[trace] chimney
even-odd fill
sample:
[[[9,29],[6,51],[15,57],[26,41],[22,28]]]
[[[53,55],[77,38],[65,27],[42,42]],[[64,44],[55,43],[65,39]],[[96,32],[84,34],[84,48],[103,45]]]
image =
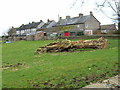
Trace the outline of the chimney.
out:
[[[49,18],[47,21],[48,22],[50,22]]]
[[[42,22],[42,20],[39,21]]]
[[[61,18],[63,17],[59,17],[59,20],[63,19]]]
[[[91,11],[90,10],[90,15],[93,16],[93,12]]]
[[[71,16],[66,16],[66,19],[69,19],[70,17]]]
[[[79,17],[83,16],[83,14],[81,13],[79,13]]]

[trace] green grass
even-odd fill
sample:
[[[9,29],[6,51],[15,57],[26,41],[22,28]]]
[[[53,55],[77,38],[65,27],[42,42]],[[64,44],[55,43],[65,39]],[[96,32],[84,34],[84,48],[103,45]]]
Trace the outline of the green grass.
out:
[[[34,51],[39,47],[54,41],[55,40],[37,41],[20,41],[12,43],[7,44],[3,44],[2,49],[3,47],[2,57],[3,57],[2,61],[2,65],[4,66],[9,65],[15,65],[18,63],[22,63],[23,65],[17,67],[13,67],[6,69],[4,69],[2,73],[3,77],[2,76],[3,82],[2,87],[5,88],[34,88],[51,88],[49,87],[56,88],[65,88],[63,87],[70,88],[80,88],[90,83],[91,82],[95,82],[115,75],[118,74],[118,40],[113,39],[109,39],[107,48],[102,50],[86,51],[68,52],[50,53],[46,53],[39,55],[34,55]]]

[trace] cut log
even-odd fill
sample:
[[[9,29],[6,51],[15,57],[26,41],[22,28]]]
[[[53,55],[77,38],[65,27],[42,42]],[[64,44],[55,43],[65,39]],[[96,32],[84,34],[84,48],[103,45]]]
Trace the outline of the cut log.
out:
[[[77,50],[75,49],[87,48],[98,49],[102,49],[106,48],[107,44],[107,39],[105,39],[102,37],[96,40],[83,40],[75,41],[65,40],[51,43],[46,45],[42,47],[39,47],[35,52],[35,54],[39,54],[49,52],[60,52],[69,51],[70,49]]]

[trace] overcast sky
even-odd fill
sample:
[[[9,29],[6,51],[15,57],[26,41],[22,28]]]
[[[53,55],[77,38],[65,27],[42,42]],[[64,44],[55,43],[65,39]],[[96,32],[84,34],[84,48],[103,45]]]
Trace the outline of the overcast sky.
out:
[[[0,35],[8,30],[11,26],[18,27],[22,24],[26,24],[33,21],[36,22],[43,20],[45,22],[49,19],[53,20],[58,21],[58,15],[65,19],[66,15],[71,15],[69,16],[74,17],[78,16],[79,13],[83,13],[84,15],[88,15],[90,11],[93,11],[93,15],[102,23],[100,24],[109,24],[113,23],[112,21],[103,14],[102,13],[95,10],[95,1],[97,0],[84,0],[85,1],[81,8],[81,3],[79,2],[84,1],[82,0],[77,0],[77,2],[75,4],[74,3],[76,0],[4,0],[0,0]],[[74,7],[72,7],[73,5],[73,3]],[[99,0],[101,1],[103,0]]]

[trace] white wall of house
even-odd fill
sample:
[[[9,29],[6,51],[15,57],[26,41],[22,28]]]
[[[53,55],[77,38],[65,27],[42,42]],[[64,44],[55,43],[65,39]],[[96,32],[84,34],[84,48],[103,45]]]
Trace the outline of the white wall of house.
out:
[[[25,34],[29,34],[30,33],[30,29],[26,29],[25,32]]]
[[[27,29],[26,32],[28,34],[31,32],[30,29]]]
[[[34,29],[27,29],[19,31],[16,31],[16,35],[19,35],[26,34],[26,35],[31,33],[35,33],[36,32],[36,28],[32,28]]]
[[[36,28],[31,29],[21,30],[21,34],[28,34],[36,32]]]
[[[16,35],[20,35],[20,31],[16,31]]]
[[[36,28],[32,28],[34,29],[31,29],[31,33],[32,33],[36,32]]]
[[[25,30],[21,30],[21,34],[24,34],[25,32]]]

